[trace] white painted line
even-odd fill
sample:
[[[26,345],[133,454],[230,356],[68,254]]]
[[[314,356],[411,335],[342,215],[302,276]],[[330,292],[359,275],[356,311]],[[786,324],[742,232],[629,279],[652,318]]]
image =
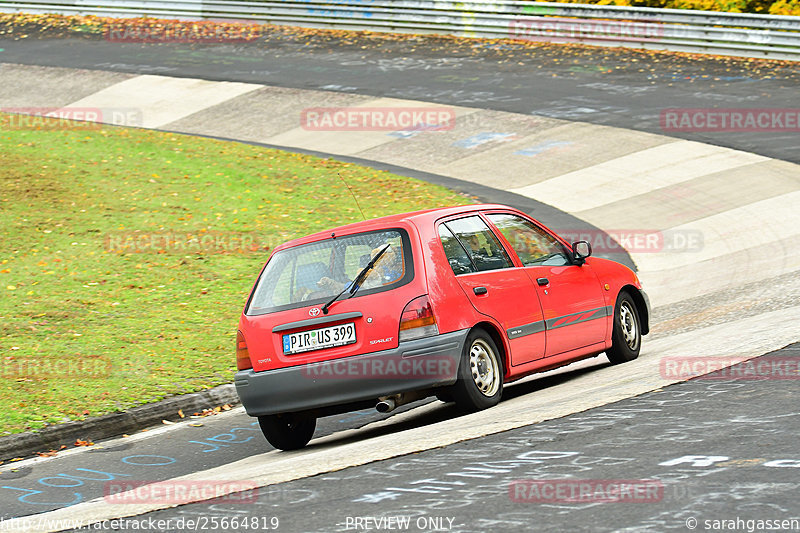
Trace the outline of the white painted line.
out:
[[[347,442],[347,437],[363,435],[363,430],[350,430],[314,440],[306,449],[293,452],[269,452],[175,479],[193,481],[224,481],[243,480],[266,486],[422,451],[565,416],[658,389],[681,380],[667,379],[660,374],[661,359],[668,357],[727,357],[745,360],[782,347],[796,341],[800,333],[800,305],[660,339],[645,344],[639,359],[621,366],[610,366],[579,375],[565,383],[506,401],[488,410],[394,433]],[[137,504],[111,505],[99,498],[81,504],[36,515],[39,524],[57,520],[76,520],[85,525],[103,520],[137,515],[174,506],[170,504]],[[32,528],[25,518],[7,520],[3,527],[16,531],[46,531]],[[413,417],[413,412],[404,417],[378,423],[390,426],[394,422]]]
[[[641,271],[646,272],[666,270],[696,264],[700,262],[728,255],[730,268],[745,269],[747,265],[737,260],[737,255],[751,248],[792,237],[800,234],[800,190],[789,193],[759,201],[666,230],[665,235],[682,233],[687,235],[698,233],[703,236],[703,247],[697,252],[678,252],[630,253],[631,256]]]
[[[766,161],[766,157],[690,141],[678,141],[657,146],[559,176],[540,183],[510,190],[572,213],[590,209],[707,175],[745,165]]]
[[[735,253],[662,271],[640,271],[638,275],[655,308],[714,293],[727,288],[740,288],[759,282],[784,275],[788,272],[800,272],[800,249],[796,245],[796,239],[788,237],[780,241],[775,241]],[[757,292],[753,297],[759,297]]]
[[[262,85],[230,82],[216,82],[187,78],[178,78],[150,75],[142,75],[113,85],[75,102],[70,103],[66,108],[100,108],[108,116],[115,110],[122,112],[127,109],[133,115],[138,112],[142,123],[136,125],[146,128],[159,128],[177,120],[241,95],[263,87]]]

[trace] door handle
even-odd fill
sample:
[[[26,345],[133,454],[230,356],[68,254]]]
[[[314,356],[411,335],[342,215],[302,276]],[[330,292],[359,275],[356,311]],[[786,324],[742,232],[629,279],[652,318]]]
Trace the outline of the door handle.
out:
[[[537,278],[537,284],[540,286],[545,286],[549,284],[549,282],[548,278],[541,277],[543,278]]]
[[[488,293],[488,291],[486,287],[475,287],[473,290],[474,294],[477,295],[483,295]]]

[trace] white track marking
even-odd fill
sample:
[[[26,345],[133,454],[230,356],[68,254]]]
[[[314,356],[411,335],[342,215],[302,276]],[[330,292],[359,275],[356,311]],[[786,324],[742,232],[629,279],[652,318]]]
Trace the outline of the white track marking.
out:
[[[688,181],[706,175],[750,164],[767,161],[767,157],[691,141],[676,141],[639,151],[631,154],[565,174],[533,185],[510,190],[569,212],[583,211],[665,187]]]
[[[172,122],[251,91],[262,88],[261,85],[232,82],[213,82],[204,80],[187,78],[178,78],[150,75],[142,75],[116,84],[70,104],[65,108],[96,108],[113,110],[123,108],[141,113],[142,122],[140,126],[147,128],[158,128]]]
[[[672,252],[646,253],[634,253],[630,254],[641,271],[650,272],[678,268],[721,257],[728,256],[729,263],[741,269],[748,266],[736,260],[736,256],[748,249],[800,235],[800,190],[756,202],[685,224],[664,230],[665,234],[699,232],[703,235],[703,247],[695,252],[676,253]],[[782,258],[776,257],[777,262]]]
[[[787,237],[786,239],[752,247],[732,254],[728,254],[679,267],[656,271],[640,271],[638,275],[652,301],[659,306],[663,306],[700,296],[712,294],[725,288],[741,287],[800,270],[800,250],[797,246],[797,238]]]

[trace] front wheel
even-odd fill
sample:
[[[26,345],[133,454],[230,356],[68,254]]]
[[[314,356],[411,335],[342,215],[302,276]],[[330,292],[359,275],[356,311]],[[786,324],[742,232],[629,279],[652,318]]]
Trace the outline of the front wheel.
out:
[[[258,417],[259,424],[264,435],[269,443],[276,448],[284,451],[300,449],[305,446],[312,438],[316,425],[316,418],[294,413],[285,413],[287,414],[267,415]]]
[[[611,364],[618,364],[638,358],[641,346],[641,330],[638,309],[632,297],[626,292],[621,292],[618,297],[614,313],[612,337],[612,347],[605,352]]]
[[[474,329],[467,337],[459,366],[457,381],[451,390],[452,397],[460,408],[469,411],[481,410],[495,405],[500,401],[503,387],[503,364],[496,345],[492,338],[483,329]]]

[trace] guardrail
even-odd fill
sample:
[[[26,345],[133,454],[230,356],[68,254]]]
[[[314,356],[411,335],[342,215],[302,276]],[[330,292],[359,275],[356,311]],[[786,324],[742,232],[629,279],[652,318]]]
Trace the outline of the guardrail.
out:
[[[502,38],[551,42],[565,42],[793,60],[800,60],[800,17],[633,7],[503,0],[478,1],[396,0],[269,1],[157,0],[64,0],[60,2],[31,1],[23,2],[0,0],[0,12],[58,13],[121,17],[151,17],[196,20],[243,21],[317,28],[328,28],[410,33],[431,33],[471,37]]]

